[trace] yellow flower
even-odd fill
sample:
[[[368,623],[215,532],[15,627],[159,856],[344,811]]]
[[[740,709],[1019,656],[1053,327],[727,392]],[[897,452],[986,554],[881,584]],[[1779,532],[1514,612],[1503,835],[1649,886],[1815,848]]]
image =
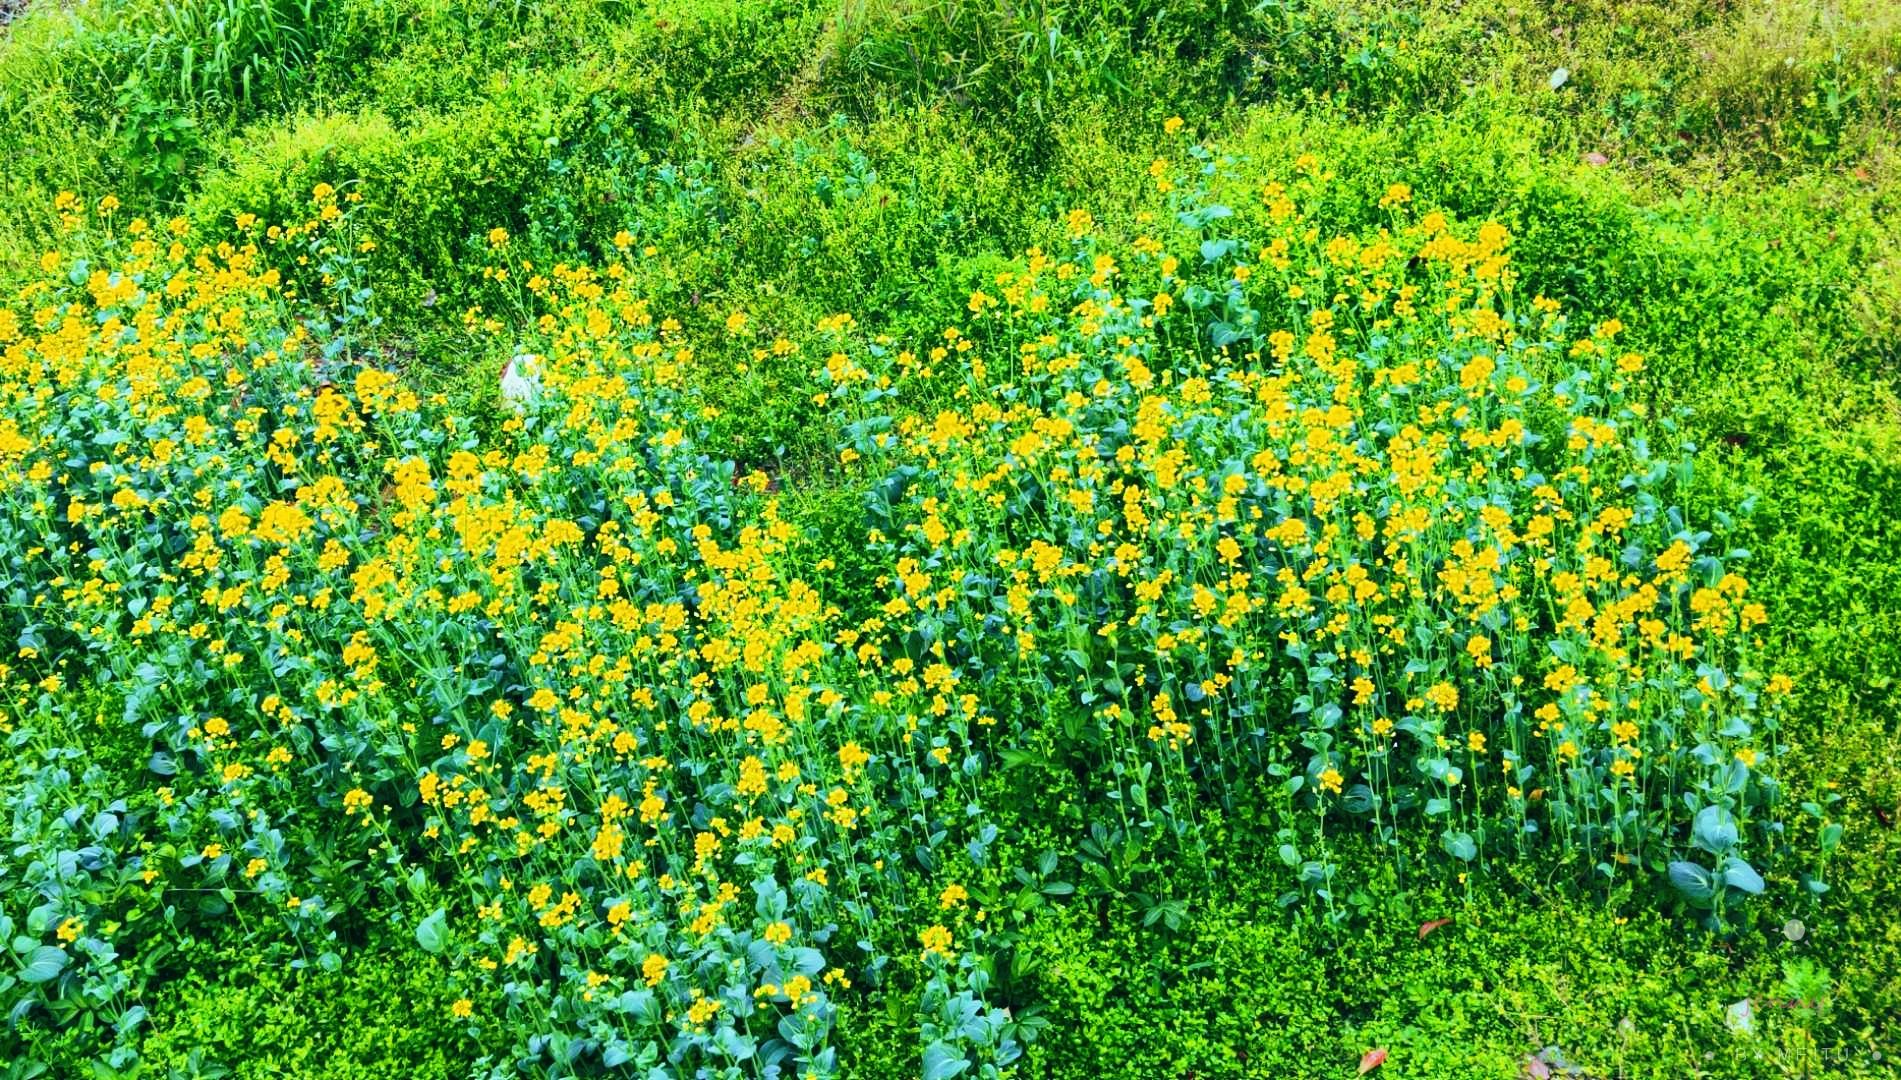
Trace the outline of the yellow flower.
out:
[[[1467,643],[1466,650],[1468,654],[1480,668],[1489,668],[1493,662],[1490,639],[1482,635],[1474,635]]]
[[[955,955],[952,951],[953,938],[950,930],[940,924],[925,929],[919,936],[926,956],[936,955],[949,960]]]
[[[656,986],[664,979],[669,966],[669,959],[657,954],[650,954],[642,964],[642,974],[647,986],[651,987]]]
[[[838,757],[842,768],[847,778],[850,778],[869,761],[869,754],[860,747],[857,742],[853,741],[842,745],[838,751]]]
[[[1692,552],[1691,548],[1684,541],[1678,540],[1656,558],[1655,564],[1658,569],[1666,574],[1680,571],[1688,565]]]

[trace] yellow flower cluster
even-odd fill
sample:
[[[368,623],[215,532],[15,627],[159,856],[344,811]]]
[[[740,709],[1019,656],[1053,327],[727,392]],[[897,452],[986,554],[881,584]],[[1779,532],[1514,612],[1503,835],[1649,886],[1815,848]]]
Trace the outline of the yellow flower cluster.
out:
[[[0,540],[13,559],[0,582],[31,598],[0,618],[21,651],[0,682],[15,712],[101,693],[186,768],[157,797],[179,863],[143,869],[272,904],[294,930],[316,934],[336,907],[412,879],[450,882],[417,941],[467,961],[457,1020],[504,1003],[572,1023],[629,1060],[651,1038],[677,1067],[730,1058],[739,1031],[777,1031],[785,1052],[819,1063],[840,990],[898,958],[928,972],[930,997],[981,965],[997,815],[985,805],[994,763],[1052,743],[1098,765],[1115,798],[1087,811],[1104,829],[1197,836],[1203,802],[1269,802],[1301,889],[1331,880],[1308,854],[1329,816],[1434,833],[1457,861],[1544,843],[1641,867],[1692,842],[1682,795],[1696,792],[1694,844],[1723,859],[1774,794],[1756,768],[1774,753],[1775,700],[1792,687],[1753,666],[1763,611],[1725,555],[1672,504],[1673,456],[1655,456],[1615,324],[1574,332],[1553,304],[1517,299],[1507,230],[1413,213],[1405,184],[1385,191],[1392,227],[1369,236],[1323,236],[1307,212],[1331,178],[1311,160],[1278,181],[1178,165],[1165,153],[1146,170],[1167,210],[1119,240],[1086,209],[1065,216],[1066,256],[1035,249],[968,298],[969,323],[895,352],[840,314],[768,351],[813,354],[844,468],[867,487],[863,542],[879,598],[848,610],[767,477],[730,466],[691,375],[703,366],[685,330],[635,293],[627,266],[527,265],[500,228],[486,237],[497,266],[530,275],[533,389],[497,422],[463,414],[385,371],[327,354],[301,322],[273,250],[311,250],[329,284],[349,278],[349,197],[320,187],[308,220],[239,244],[200,245],[132,223],[119,265],[68,277],[62,255],[0,315]],[[749,335],[749,316],[727,312],[717,333]],[[478,343],[501,324],[471,308]]]

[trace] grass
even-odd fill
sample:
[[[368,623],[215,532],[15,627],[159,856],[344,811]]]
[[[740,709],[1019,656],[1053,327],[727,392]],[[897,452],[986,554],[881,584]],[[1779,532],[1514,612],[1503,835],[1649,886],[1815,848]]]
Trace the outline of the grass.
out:
[[[865,342],[919,343],[969,319],[966,301],[1034,246],[1064,250],[1064,214],[1086,207],[1106,238],[1145,231],[1146,163],[1165,120],[1281,175],[1309,153],[1335,175],[1314,211],[1331,234],[1378,228],[1391,183],[1465,221],[1505,224],[1524,293],[1558,299],[1581,326],[1616,317],[1648,364],[1637,390],[1695,444],[1681,500],[1697,521],[1746,504],[1730,535],[1773,618],[1764,650],[1797,681],[1776,774],[1787,788],[1791,853],[1776,859],[1760,914],[1713,934],[1663,894],[1585,884],[1534,858],[1462,884],[1448,874],[1393,879],[1374,844],[1343,838],[1333,858],[1357,879],[1346,928],[1272,903],[1287,888],[1271,826],[1242,819],[1209,831],[1221,871],[1208,886],[1049,893],[1005,875],[991,995],[1035,1022],[1016,1076],[1345,1076],[1375,1046],[1389,1049],[1381,1075],[1521,1077],[1531,1060],[1593,1076],[1881,1076],[1892,1067],[1901,941],[1891,869],[1901,852],[1901,577],[1891,559],[1901,518],[1901,305],[1896,106],[1901,17],[1876,0],[1517,4],[1197,0],[1182,4],[920,0],[463,3],[444,0],[37,1],[0,30],[0,277],[10,296],[48,250],[79,244],[60,222],[58,192],[122,199],[116,219],[184,217],[203,234],[227,235],[239,213],[295,221],[321,181],[361,194],[350,227],[376,242],[354,268],[369,290],[360,351],[481,424],[503,428],[492,377],[500,359],[538,334],[513,282],[495,281],[489,230],[507,229],[510,257],[535,265],[613,259],[622,229],[656,252],[631,263],[631,285],[679,323],[692,389],[716,408],[703,438],[770,479],[835,583],[826,599],[865,619],[886,602],[883,562],[861,543],[867,478],[837,464],[830,408],[812,401],[814,355],[757,356],[726,330],[729,313],[747,311],[762,342],[850,311]],[[467,1075],[504,1064],[506,1033],[447,1022],[453,971],[418,945],[419,894],[396,888],[361,896],[318,950],[295,945],[244,906],[180,916],[167,949],[140,949],[117,1003],[146,1010],[127,1036],[88,1012],[35,1012],[0,1035],[0,1059],[60,1075]],[[123,704],[109,696],[35,712],[11,697],[1,778],[17,847],[46,839],[45,768],[66,769],[90,803],[150,799],[149,740],[113,721]],[[1045,850],[1078,875],[1093,798],[1056,734],[1040,745],[1034,763],[985,779],[1007,832],[997,864],[1031,873]],[[920,997],[908,990],[850,996],[836,1029],[846,1075],[917,1075]],[[27,925],[26,865],[0,864],[0,913]],[[959,400],[948,385],[906,402],[924,417]],[[1748,1000],[1756,1019],[1739,1033],[1730,1006]],[[1823,821],[1840,827],[1838,848],[1822,854]],[[1803,870],[1830,886],[1807,896]]]

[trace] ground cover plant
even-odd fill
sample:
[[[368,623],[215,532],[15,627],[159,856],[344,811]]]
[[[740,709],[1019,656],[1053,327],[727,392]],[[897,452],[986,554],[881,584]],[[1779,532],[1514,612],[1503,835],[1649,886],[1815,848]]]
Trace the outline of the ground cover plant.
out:
[[[1275,1076],[1886,1075],[1896,1014],[1894,889],[1897,462],[1890,108],[1899,23],[1853,3],[1470,11],[1367,4],[540,4],[335,3],[32,6],[0,37],[0,134],[15,157],[0,218],[0,639],[8,842],[0,859],[0,1042],[10,1075]]]

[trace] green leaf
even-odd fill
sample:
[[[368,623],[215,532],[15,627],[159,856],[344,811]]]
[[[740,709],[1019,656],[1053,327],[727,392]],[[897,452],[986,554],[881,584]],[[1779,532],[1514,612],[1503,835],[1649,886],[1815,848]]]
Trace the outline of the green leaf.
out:
[[[925,1049],[923,1056],[923,1080],[948,1080],[959,1075],[969,1068],[970,1064],[959,1050],[945,1042],[935,1042]]]
[[[41,946],[33,951],[20,975],[21,980],[30,984],[41,984],[56,978],[67,966],[69,959],[68,955],[63,949],[53,946]]]
[[[1731,859],[1725,867],[1723,877],[1726,884],[1751,895],[1759,895],[1765,890],[1765,881],[1749,863],[1740,859]]]
[[[1821,848],[1825,853],[1832,852],[1839,846],[1843,833],[1843,826],[1839,823],[1830,823],[1821,830],[1819,840]]]
[[[134,1005],[122,1012],[114,1024],[115,1031],[122,1036],[137,1029],[149,1016],[148,1010],[143,1005]]]
[[[1684,861],[1672,861],[1668,867],[1668,876],[1671,884],[1682,893],[1696,901],[1705,901],[1711,898],[1716,890],[1715,878],[1707,869],[1695,863]]]
[[[1469,833],[1461,832],[1454,833],[1448,832],[1442,838],[1442,845],[1447,852],[1462,861],[1469,862],[1476,858],[1478,851],[1475,841]]]
[[[438,908],[418,924],[415,933],[416,940],[423,949],[432,954],[439,954],[446,948],[448,937],[446,922],[446,913],[444,909]]]
[[[1713,854],[1721,854],[1736,843],[1738,836],[1737,828],[1733,815],[1722,807],[1713,805],[1705,807],[1696,814],[1693,825],[1692,842],[1699,848]]]

